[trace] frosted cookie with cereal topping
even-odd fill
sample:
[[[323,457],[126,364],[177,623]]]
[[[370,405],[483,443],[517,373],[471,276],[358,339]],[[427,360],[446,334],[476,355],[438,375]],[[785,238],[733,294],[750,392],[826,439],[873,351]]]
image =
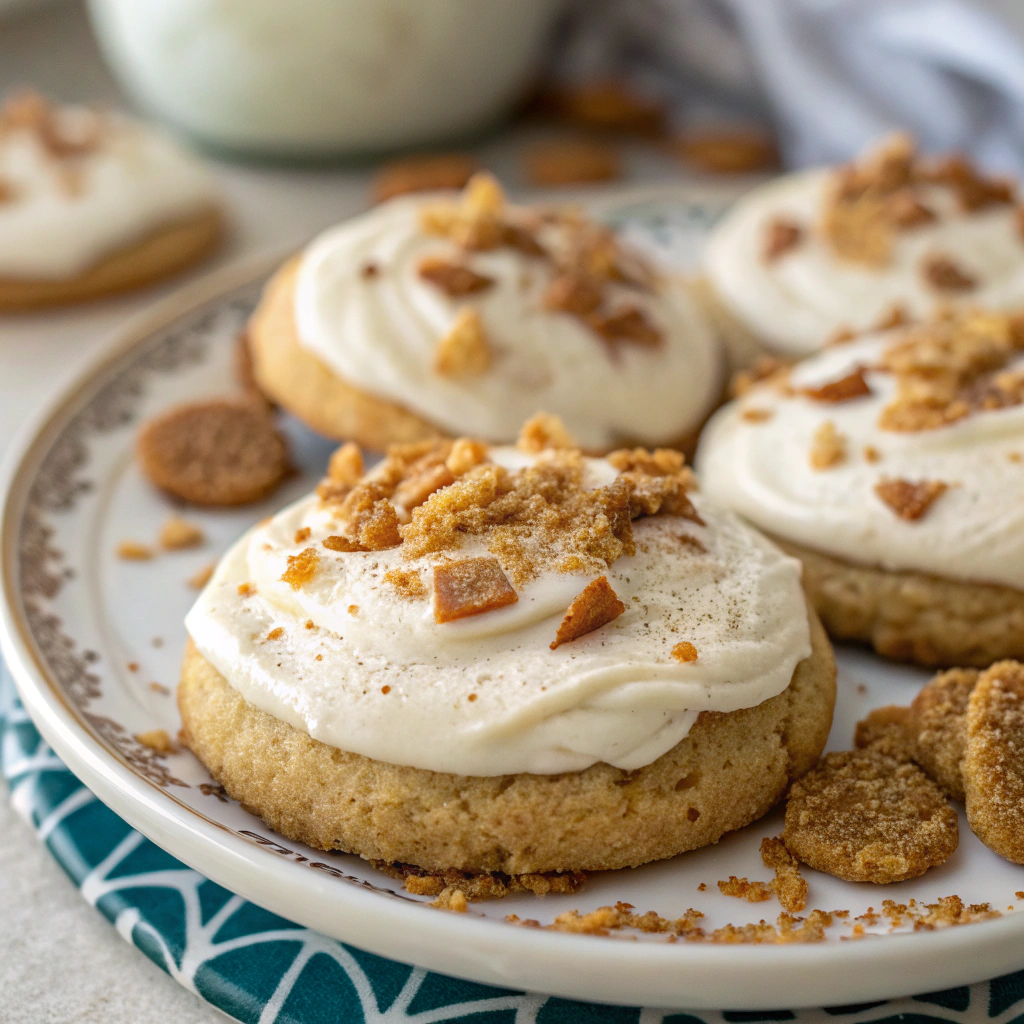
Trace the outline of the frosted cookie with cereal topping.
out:
[[[929,666],[987,666],[997,659],[1024,657],[1024,321],[1007,315],[966,310],[837,345],[755,385],[711,420],[702,438],[697,465],[707,497],[744,515],[804,561],[804,586],[833,637],[870,642],[880,654]]]
[[[494,178],[478,173],[463,192],[399,197],[324,233],[274,275],[249,326],[255,380],[266,395],[323,434],[373,449],[435,437],[471,434],[493,443],[513,443],[520,424],[542,408],[560,417],[586,451],[606,451],[623,443],[678,446],[690,442],[722,393],[724,368],[718,344],[684,280],[655,268],[619,243],[610,232],[575,212],[523,208],[507,202]]]
[[[178,697],[188,744],[228,792],[282,833],[313,845],[434,871],[531,873],[621,868],[701,847],[763,815],[820,755],[832,720],[835,668],[829,644],[800,587],[799,564],[735,517],[702,498],[677,451],[621,450],[599,460],[549,445],[551,423],[534,423],[518,449],[464,439],[397,446],[367,474],[353,445],[338,450],[320,490],[252,529],[227,553],[186,620],[190,637]]]
[[[191,266],[212,252],[222,240],[225,224],[213,178],[201,163],[162,134],[118,115],[78,107],[53,105],[32,92],[12,96],[0,110],[0,311],[22,310],[96,298],[146,284]]]
[[[1001,311],[1024,307],[1024,237],[1014,182],[984,175],[960,156],[922,158],[907,135],[892,136],[848,165],[793,173],[751,191],[716,227],[706,248],[704,281],[716,319],[736,348],[748,353],[766,349],[789,359],[811,354],[840,332],[861,332],[896,321],[925,319],[945,305],[970,303]]]

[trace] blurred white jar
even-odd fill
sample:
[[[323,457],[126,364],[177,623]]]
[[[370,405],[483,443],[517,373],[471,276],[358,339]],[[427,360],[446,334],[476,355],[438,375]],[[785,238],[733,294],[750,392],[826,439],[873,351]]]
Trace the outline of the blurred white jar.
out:
[[[561,0],[90,0],[93,23],[108,59],[123,85],[152,112],[214,146],[269,156],[298,158],[366,153],[439,141],[476,130],[504,113],[526,89]]]

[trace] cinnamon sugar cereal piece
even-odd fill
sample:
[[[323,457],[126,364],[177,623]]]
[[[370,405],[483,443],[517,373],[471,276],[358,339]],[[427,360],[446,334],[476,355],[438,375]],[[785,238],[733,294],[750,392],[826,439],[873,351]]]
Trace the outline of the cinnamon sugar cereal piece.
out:
[[[451,449],[445,460],[445,464],[452,475],[458,477],[486,461],[488,457],[488,446],[482,442],[467,438],[459,438],[454,441]]]
[[[379,203],[398,195],[424,191],[462,188],[479,169],[479,163],[473,156],[461,153],[439,153],[435,154],[418,154],[387,163],[377,171],[372,187],[373,201]]]
[[[857,749],[868,749],[892,758],[901,763],[916,761],[916,747],[910,719],[910,709],[902,706],[889,705],[871,710],[865,718],[857,723],[854,738],[854,744]]]
[[[762,902],[771,899],[773,894],[768,884],[758,881],[750,882],[745,877],[739,878],[731,874],[728,881],[718,880],[717,885],[722,894],[727,896],[744,899],[749,902]]]
[[[640,308],[635,306],[629,306],[607,313],[593,313],[587,319],[587,324],[605,341],[616,343],[628,343],[648,347],[657,347],[663,340],[662,332],[651,322]]]
[[[452,298],[462,297],[489,289],[495,284],[494,278],[478,273],[463,263],[442,257],[426,256],[420,262],[417,269],[419,277],[435,286]]]
[[[960,267],[949,255],[940,253],[930,253],[923,258],[921,264],[921,272],[926,282],[935,289],[941,291],[954,291],[958,292],[974,290],[977,286],[977,279]]]
[[[147,422],[140,432],[137,443],[137,453],[142,471],[156,486],[187,501],[203,505],[240,505],[265,497],[277,486],[288,470],[287,447],[265,408],[246,400],[217,399],[180,406]]]
[[[287,568],[281,577],[282,581],[288,583],[293,590],[298,590],[313,578],[319,566],[319,555],[315,548],[309,547],[295,555],[287,556]]]
[[[334,551],[347,553],[364,550],[359,543],[343,535],[330,535],[323,540],[322,544],[324,548]]]
[[[872,391],[865,378],[863,366],[838,379],[817,387],[806,387],[801,389],[801,393],[814,401],[826,403],[839,403],[870,395]]]
[[[557,631],[556,636],[549,646],[553,650],[564,644],[602,627],[621,615],[626,609],[609,584],[606,576],[601,576],[589,584],[571,603]]]
[[[123,560],[136,561],[151,560],[154,556],[154,551],[150,546],[131,540],[122,540],[117,546],[116,551],[117,557]]]
[[[695,646],[688,641],[681,641],[674,645],[671,651],[672,657],[679,662],[686,663],[698,660],[698,652]]]
[[[200,590],[204,588],[211,578],[216,566],[216,562],[211,562],[206,565],[190,576],[186,582],[189,587],[193,589]]]
[[[204,542],[205,537],[201,528],[175,515],[170,518],[161,529],[158,540],[161,547],[167,550],[177,550],[197,547]]]
[[[526,179],[532,185],[539,187],[550,187],[612,180],[621,176],[621,165],[616,149],[595,140],[567,138],[535,143],[523,154],[523,168]]]
[[[600,306],[603,296],[601,282],[591,275],[573,271],[566,271],[555,277],[546,290],[542,300],[546,309],[567,313],[582,318],[593,312]]]
[[[834,467],[845,461],[847,452],[847,445],[845,436],[838,431],[832,421],[824,421],[814,433],[809,458],[810,465],[814,470],[824,471]]]
[[[395,568],[385,573],[384,580],[392,585],[400,596],[405,599],[410,600],[426,597],[427,591],[419,571],[399,568]]]
[[[440,624],[491,611],[518,602],[518,596],[495,557],[483,556],[444,563],[435,567],[433,575],[434,613],[435,621]]]
[[[765,227],[762,248],[762,257],[765,262],[773,263],[796,247],[802,240],[804,233],[803,228],[796,222],[788,218],[779,216],[772,219]]]
[[[805,909],[808,889],[807,884],[800,873],[798,862],[786,848],[781,837],[766,837],[761,842],[760,851],[763,864],[775,872],[775,878],[768,886],[775,894],[784,910],[790,913],[799,913]]]
[[[364,461],[358,445],[353,442],[347,442],[333,452],[328,463],[327,474],[330,480],[345,487],[353,487],[358,483],[364,472]]]
[[[570,449],[575,446],[575,442],[558,416],[539,411],[535,416],[525,422],[520,430],[516,445],[519,450],[529,453],[538,453],[548,449]]]
[[[752,131],[712,131],[688,134],[676,142],[673,148],[680,159],[705,172],[724,174],[761,172],[776,169],[779,165],[779,153],[775,141],[764,134]]]
[[[869,881],[881,884],[916,877],[947,859],[958,846],[958,818],[937,786],[914,764],[903,764],[870,750],[827,753],[815,769],[792,784],[787,804],[783,840],[788,850],[807,865],[848,881]]]
[[[981,674],[970,697],[967,716],[967,745],[962,765],[968,821],[973,832],[992,850],[1015,863],[1024,864],[1024,664],[1012,660],[997,663]]]
[[[883,478],[876,485],[874,489],[879,498],[900,518],[909,521],[919,520],[929,509],[934,502],[948,489],[948,485],[940,481],[920,481],[914,482],[899,478]]]
[[[542,109],[548,110],[562,119],[583,129],[647,136],[658,135],[663,128],[666,114],[664,105],[656,100],[638,93],[627,84],[619,80],[609,79],[585,83],[561,86],[548,92],[541,100]]]
[[[171,755],[178,749],[165,729],[155,729],[136,734],[134,738],[142,745],[160,755]]]
[[[490,351],[479,313],[470,306],[459,311],[449,331],[438,341],[434,356],[434,370],[443,376],[458,378],[476,376],[485,372],[490,364]]]
[[[915,746],[914,761],[952,798],[962,802],[965,798],[961,763],[965,753],[967,738],[967,713],[970,697],[980,674],[976,669],[952,669],[938,674],[918,692],[909,709],[908,724]]]

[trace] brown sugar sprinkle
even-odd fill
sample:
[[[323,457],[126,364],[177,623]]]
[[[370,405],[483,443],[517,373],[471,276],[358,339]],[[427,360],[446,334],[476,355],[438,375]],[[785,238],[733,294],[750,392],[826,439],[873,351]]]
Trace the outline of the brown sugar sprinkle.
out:
[[[479,169],[479,162],[469,154],[455,153],[436,153],[411,156],[385,164],[377,173],[372,186],[373,200],[379,203],[398,195],[424,191],[462,188]]]
[[[283,627],[276,627],[267,633],[266,639],[269,641],[274,641],[281,638],[284,635],[285,631]]]
[[[293,590],[298,590],[313,578],[319,566],[319,555],[314,548],[308,547],[298,554],[287,557],[287,568],[281,577],[282,581],[288,583]]]
[[[802,240],[804,235],[803,228],[793,220],[783,217],[775,217],[765,225],[762,247],[762,257],[766,263],[772,263],[778,260],[798,246]]]
[[[459,311],[450,329],[438,342],[434,355],[434,369],[439,375],[455,378],[478,376],[488,369],[491,360],[490,351],[479,313],[474,308],[466,307]]]
[[[294,539],[294,544],[300,544],[305,542],[309,537],[311,533],[311,529],[308,527],[302,527],[295,532]]]
[[[517,449],[529,453],[539,453],[547,449],[570,449],[575,447],[575,442],[558,416],[540,412],[525,422],[520,430],[517,441]]]
[[[962,767],[966,800],[967,819],[972,830],[986,846],[1012,862],[1024,865],[1024,663],[1002,660],[981,674],[970,696],[967,715],[967,743]]]
[[[556,633],[556,637],[549,646],[553,650],[584,635],[602,627],[621,615],[626,609],[609,584],[606,577],[602,576],[588,584],[570,605]]]
[[[854,738],[854,744],[857,749],[869,749],[892,758],[900,763],[914,762],[917,758],[917,752],[911,720],[910,709],[895,705],[889,705],[871,710],[865,718],[856,724]]]
[[[750,173],[772,170],[779,166],[779,152],[775,141],[766,135],[751,131],[710,131],[688,134],[674,143],[673,150],[680,159],[702,171],[719,174]]]
[[[117,557],[123,560],[138,561],[149,560],[154,557],[154,551],[150,546],[131,540],[125,540],[118,543],[116,549]]]
[[[771,420],[775,415],[774,410],[758,407],[749,406],[743,409],[741,413],[741,417],[744,421],[752,423],[759,423]]]
[[[427,591],[419,571],[396,568],[385,573],[384,580],[392,585],[401,598],[411,600],[426,597]]]
[[[478,273],[462,263],[441,257],[427,256],[420,261],[417,270],[419,277],[434,285],[450,297],[456,298],[478,293],[492,287],[495,282],[493,278]]]
[[[958,817],[934,782],[913,764],[903,764],[872,750],[827,753],[817,767],[792,785],[787,804],[783,840],[787,849],[802,862],[818,870],[849,881],[868,881],[882,884],[916,877],[947,859],[958,846]]]
[[[451,474],[455,477],[462,475],[486,461],[488,457],[488,448],[484,443],[468,438],[459,438],[454,441],[450,451],[445,459],[445,465]]]
[[[781,837],[766,837],[761,841],[760,852],[764,866],[775,871],[775,878],[768,886],[777,897],[784,910],[790,913],[799,913],[805,909],[808,890],[807,884],[800,873],[798,862],[786,848]]]
[[[675,660],[685,663],[692,662],[698,660],[698,652],[695,646],[688,641],[681,641],[674,645],[671,651],[672,656]]]
[[[900,518],[907,521],[917,521],[925,515],[935,501],[948,489],[948,485],[940,481],[920,481],[914,482],[899,478],[883,478],[874,486],[875,494]]]
[[[908,725],[914,743],[913,756],[918,765],[953,799],[961,801],[965,799],[962,765],[967,743],[967,715],[970,698],[980,674],[976,669],[952,669],[938,674],[916,694],[908,710]]]
[[[337,515],[345,524],[348,536],[333,535],[323,540],[323,546],[329,550],[347,552],[384,550],[398,546],[402,540],[399,530],[399,521],[397,511],[387,498],[394,489],[377,480],[366,480],[345,491],[345,495],[338,504]]]
[[[187,585],[193,589],[200,590],[204,588],[211,578],[217,563],[211,562],[201,568],[188,578]]]
[[[845,436],[838,431],[832,421],[825,421],[818,427],[813,436],[809,459],[812,470],[823,471],[833,468],[845,461],[847,452],[847,445]]]
[[[496,558],[485,556],[444,563],[435,567],[433,575],[434,613],[435,621],[440,624],[491,611],[518,602],[518,595],[506,576]]]
[[[977,279],[959,266],[951,256],[941,253],[930,253],[923,258],[920,265],[921,272],[926,282],[936,290],[960,292],[974,290],[977,286]]]
[[[178,749],[165,729],[155,729],[136,734],[134,738],[142,745],[160,755],[167,755],[175,753]]]
[[[393,877],[403,881],[407,892],[414,895],[438,897],[446,888],[459,888],[470,902],[504,898],[513,894],[527,892],[540,896],[551,894],[571,895],[581,890],[586,880],[586,875],[582,872],[521,874],[511,875],[500,873],[470,874],[453,869],[435,873],[407,864],[388,864],[373,862],[374,867]]]
[[[881,454],[878,449],[870,445],[865,445],[862,452],[865,461],[872,463],[878,463],[881,459]]]
[[[759,881],[750,882],[745,877],[739,878],[731,874],[728,881],[718,881],[717,886],[723,895],[744,899],[749,902],[763,902],[772,898],[773,893],[767,884]]]
[[[524,176],[530,184],[539,187],[550,187],[613,180],[621,176],[621,162],[617,150],[602,142],[590,139],[563,138],[534,143],[522,156]]]
[[[863,367],[859,367],[843,377],[814,388],[802,388],[801,393],[812,400],[825,403],[839,403],[870,395],[871,389],[865,378],[865,371]]]
[[[166,550],[175,550],[186,549],[199,546],[206,540],[202,529],[178,516],[173,516],[162,526],[158,539],[160,546]]]

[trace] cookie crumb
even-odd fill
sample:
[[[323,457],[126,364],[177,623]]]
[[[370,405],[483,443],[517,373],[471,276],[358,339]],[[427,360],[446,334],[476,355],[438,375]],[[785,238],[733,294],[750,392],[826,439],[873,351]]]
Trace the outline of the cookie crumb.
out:
[[[476,376],[485,372],[490,365],[490,351],[479,314],[474,308],[466,307],[459,311],[449,331],[438,341],[434,357],[434,369],[439,375],[456,378]]]
[[[271,641],[275,641],[281,638],[286,633],[283,627],[278,626],[272,629],[267,633],[266,640]]]
[[[746,877],[739,878],[731,874],[728,881],[719,880],[717,884],[718,888],[723,895],[744,899],[749,902],[763,902],[772,898],[773,893],[767,884],[759,881],[749,882]]]
[[[139,743],[158,754],[163,755],[169,755],[175,753],[177,748],[165,729],[155,729],[136,734],[135,738]]]
[[[401,598],[410,600],[426,597],[427,591],[419,571],[399,568],[395,568],[385,573],[384,580],[392,585]]]
[[[440,624],[491,611],[518,602],[518,596],[502,569],[497,559],[489,556],[483,556],[444,563],[436,567],[433,574],[434,606],[434,620]]]
[[[131,540],[124,540],[118,543],[116,550],[117,557],[123,560],[136,561],[140,561],[151,560],[154,556],[154,551],[150,546]]]
[[[448,910],[460,913],[466,913],[468,909],[466,894],[460,889],[455,887],[446,887],[430,905],[435,908]]]
[[[899,478],[883,478],[876,485],[874,489],[879,498],[900,518],[907,521],[917,521],[925,515],[932,505],[949,487],[944,482],[923,480],[915,482]]]
[[[319,565],[319,555],[315,548],[309,547],[295,555],[287,556],[287,567],[280,580],[287,583],[293,590],[297,590],[310,581],[315,575]]]
[[[327,473],[330,480],[345,487],[354,487],[359,481],[364,472],[364,461],[358,445],[353,442],[347,442],[335,450],[329,459]]]
[[[167,550],[178,550],[192,548],[199,546],[204,542],[205,536],[201,528],[187,521],[179,516],[172,516],[161,529],[158,540],[161,547]]]
[[[584,635],[602,627],[621,615],[626,609],[609,584],[606,576],[602,576],[587,585],[570,605],[557,631],[556,636],[549,646],[553,650]]]
[[[833,468],[846,460],[847,445],[846,438],[836,428],[834,423],[829,420],[823,422],[814,433],[809,458],[810,466],[817,471],[823,471]]]
[[[698,652],[695,646],[691,643],[687,641],[681,641],[674,645],[671,651],[672,657],[678,661],[685,663],[698,660]]]
[[[790,913],[799,913],[805,909],[808,887],[799,870],[799,863],[786,848],[781,837],[766,837],[761,841],[760,851],[763,864],[775,872],[775,878],[769,885],[770,890],[775,894],[784,910]]]

